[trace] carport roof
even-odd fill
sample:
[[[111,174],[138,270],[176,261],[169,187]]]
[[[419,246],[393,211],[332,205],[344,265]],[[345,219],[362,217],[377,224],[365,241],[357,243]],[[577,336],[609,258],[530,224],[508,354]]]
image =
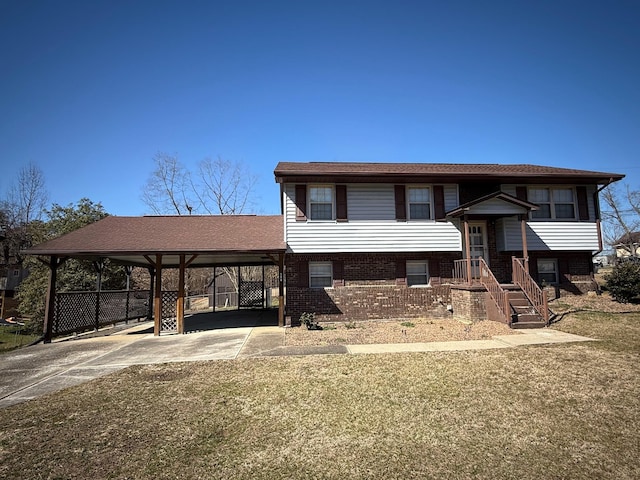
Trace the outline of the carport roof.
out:
[[[282,215],[268,216],[244,215],[218,215],[214,216],[151,216],[129,217],[110,216],[82,228],[28,249],[24,253],[32,255],[95,259],[106,258],[125,264],[149,266],[149,259],[158,254],[163,254],[163,266],[178,266],[180,255],[197,255],[190,266],[203,266],[271,263],[273,259],[269,255],[284,253],[286,249],[284,240],[283,219]]]

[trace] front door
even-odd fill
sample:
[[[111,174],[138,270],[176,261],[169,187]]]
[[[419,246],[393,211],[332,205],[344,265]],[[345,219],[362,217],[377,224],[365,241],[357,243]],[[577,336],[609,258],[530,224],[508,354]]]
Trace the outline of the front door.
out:
[[[470,257],[472,260],[472,272],[473,278],[479,278],[480,274],[479,267],[479,262],[474,260],[482,257],[489,266],[489,258],[487,244],[486,221],[475,221],[473,222],[469,222],[469,243]]]

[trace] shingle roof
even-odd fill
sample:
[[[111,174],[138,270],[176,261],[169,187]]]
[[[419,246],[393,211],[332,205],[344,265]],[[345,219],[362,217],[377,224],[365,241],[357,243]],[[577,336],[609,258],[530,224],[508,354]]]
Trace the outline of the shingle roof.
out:
[[[612,178],[618,181],[625,176],[615,173],[600,172],[526,164],[459,164],[437,163],[352,163],[330,162],[280,162],[276,167],[274,172],[276,179],[289,177],[340,176],[347,177],[378,176],[397,177],[419,176],[432,177],[504,177],[525,178],[554,177],[590,179],[599,183],[607,181]]]
[[[155,216],[127,217],[111,216],[72,232],[30,248],[25,253],[35,255],[61,255],[76,254],[87,255],[130,254],[232,252],[276,252],[285,250],[282,216],[224,215],[218,216]]]

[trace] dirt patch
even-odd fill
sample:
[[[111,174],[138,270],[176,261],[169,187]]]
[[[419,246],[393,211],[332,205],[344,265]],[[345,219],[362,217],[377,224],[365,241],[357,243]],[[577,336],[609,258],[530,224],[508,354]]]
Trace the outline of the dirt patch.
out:
[[[345,323],[321,323],[323,330],[308,330],[304,327],[295,327],[285,330],[285,345],[292,346],[375,344],[398,343],[413,343],[462,340],[476,340],[489,339],[496,335],[505,335],[517,333],[504,324],[491,321],[483,321],[468,325],[452,319],[413,319],[398,321],[368,321]]]

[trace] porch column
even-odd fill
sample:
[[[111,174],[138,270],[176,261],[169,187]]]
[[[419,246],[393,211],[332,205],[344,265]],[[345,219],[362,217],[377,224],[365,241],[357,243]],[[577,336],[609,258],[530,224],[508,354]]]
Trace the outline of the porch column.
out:
[[[463,219],[464,236],[465,244],[466,263],[467,273],[467,281],[470,286],[472,283],[472,273],[470,244],[469,225],[468,220],[466,216],[464,216]]]
[[[162,254],[156,254],[155,271],[155,282],[154,305],[154,335],[159,337],[160,333],[162,320]]]
[[[525,270],[529,274],[529,266],[528,249],[527,245],[526,226],[526,218],[525,214],[520,216],[522,242],[523,258]]]
[[[60,259],[55,255],[50,257],[50,262],[41,261],[49,267],[49,280],[46,298],[45,313],[44,326],[43,324],[44,343],[51,343],[53,326],[55,311],[55,300],[56,292],[57,270],[58,268],[67,258]]]
[[[150,279],[149,288],[148,302],[147,315],[147,320],[153,320],[154,311],[155,279],[155,268],[151,267],[148,267],[148,271]]]
[[[278,259],[279,277],[279,283],[278,285],[279,291],[278,324],[279,328],[284,326],[284,276],[284,253],[280,253]]]
[[[185,273],[185,254],[180,255],[179,272],[179,276],[178,295],[176,308],[177,326],[177,334],[184,334],[184,307]]]

